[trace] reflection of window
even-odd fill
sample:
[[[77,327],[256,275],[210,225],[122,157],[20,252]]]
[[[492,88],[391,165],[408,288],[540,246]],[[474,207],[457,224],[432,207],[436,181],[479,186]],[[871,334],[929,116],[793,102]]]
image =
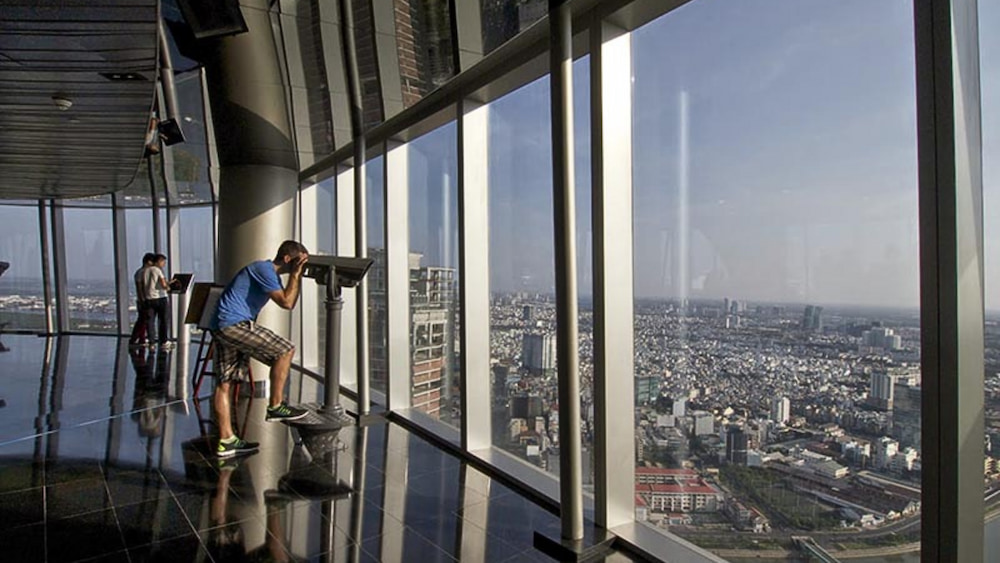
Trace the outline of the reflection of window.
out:
[[[484,53],[489,53],[543,17],[547,13],[548,3],[544,0],[480,0],[482,9],[482,26]]]
[[[450,79],[455,73],[452,50],[449,2],[428,2],[420,0],[410,0],[398,4],[395,13],[396,42],[404,107],[410,107],[424,96]]]

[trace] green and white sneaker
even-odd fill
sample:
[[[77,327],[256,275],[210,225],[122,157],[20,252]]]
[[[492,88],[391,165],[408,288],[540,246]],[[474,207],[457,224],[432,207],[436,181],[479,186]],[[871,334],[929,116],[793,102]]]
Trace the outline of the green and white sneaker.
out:
[[[304,417],[308,414],[308,410],[297,407],[291,406],[286,403],[282,403],[273,407],[268,405],[266,416],[266,421],[287,421],[296,420]]]
[[[253,453],[259,450],[259,443],[247,441],[235,436],[227,441],[219,440],[216,450],[216,455],[220,458]]]

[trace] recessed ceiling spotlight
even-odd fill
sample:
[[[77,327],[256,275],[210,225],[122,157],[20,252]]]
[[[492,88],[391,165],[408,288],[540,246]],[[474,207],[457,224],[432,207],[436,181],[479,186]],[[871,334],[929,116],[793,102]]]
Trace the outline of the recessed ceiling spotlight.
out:
[[[51,96],[52,101],[56,106],[59,110],[64,111],[68,110],[73,106],[73,101],[67,96],[63,94],[55,94]]]

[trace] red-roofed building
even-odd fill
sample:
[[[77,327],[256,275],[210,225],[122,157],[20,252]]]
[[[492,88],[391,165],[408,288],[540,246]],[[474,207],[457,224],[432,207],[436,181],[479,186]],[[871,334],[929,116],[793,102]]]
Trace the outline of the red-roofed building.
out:
[[[694,470],[684,469],[667,469],[643,467],[636,469],[636,494],[641,497],[651,512],[681,512],[702,511],[713,512],[719,510],[725,496],[714,487],[706,483]]]
[[[636,483],[645,484],[666,484],[686,481],[691,480],[700,480],[701,478],[697,471],[690,469],[672,469],[649,467],[636,467],[635,472]]]

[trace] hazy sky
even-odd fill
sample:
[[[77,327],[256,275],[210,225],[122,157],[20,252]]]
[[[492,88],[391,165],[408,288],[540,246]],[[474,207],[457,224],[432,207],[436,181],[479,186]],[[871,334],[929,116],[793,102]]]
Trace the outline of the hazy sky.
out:
[[[915,306],[919,300],[915,105],[911,6],[908,1],[775,1],[765,5],[703,0],[688,5],[634,33],[634,108],[635,292],[639,297],[727,297],[739,299]],[[490,173],[491,280],[495,289],[552,290],[552,245],[551,150],[549,144],[548,80],[543,79],[491,104]],[[996,6],[983,6],[983,69],[988,255],[994,256],[1000,215],[989,197],[998,190],[993,169],[1000,153],[989,132],[1000,131],[996,110],[990,107],[998,91],[998,39],[987,30],[1000,29]],[[589,293],[588,152],[585,111],[577,111],[577,171],[581,294]],[[574,65],[576,104],[586,108],[586,59]],[[988,259],[989,278],[1000,283],[1000,261]],[[989,307],[1000,306],[996,291],[988,291]]]
[[[918,300],[916,161],[911,2],[900,0],[787,0],[756,3],[698,0],[634,33],[634,164],[636,295],[709,297],[914,306]],[[551,291],[553,283],[552,207],[548,83],[546,77],[490,105],[490,256],[492,289]],[[454,263],[456,216],[454,124],[414,142],[411,153],[411,249],[427,253],[426,263]],[[980,2],[987,283],[987,307],[1000,308],[1000,34],[1000,2]],[[589,152],[587,87],[589,60],[574,64],[578,230],[581,294],[590,294]],[[8,276],[38,276],[37,209],[0,207],[0,259],[16,264]],[[68,246],[72,272],[102,278],[109,251],[110,213],[79,213]],[[381,165],[371,162],[369,202],[375,211],[380,205]],[[369,217],[373,235],[381,219]],[[130,233],[136,243],[148,236]]]

